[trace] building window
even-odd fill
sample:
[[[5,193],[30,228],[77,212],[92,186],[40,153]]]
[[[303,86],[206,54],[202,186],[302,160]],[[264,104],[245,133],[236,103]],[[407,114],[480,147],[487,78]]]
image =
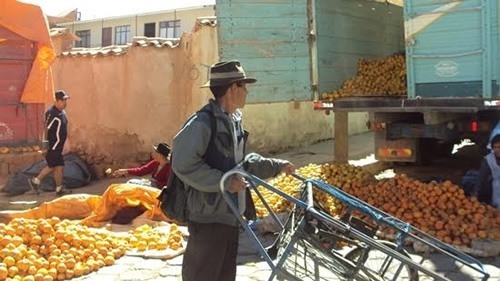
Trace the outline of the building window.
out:
[[[130,38],[130,25],[122,25],[124,26],[119,26],[115,27],[115,45],[124,45],[128,43]]]
[[[144,26],[144,36],[149,37],[156,37],[155,31],[156,23],[145,23]]]
[[[165,38],[176,38],[180,36],[180,20],[176,20],[172,21],[164,21],[159,23],[160,27],[160,31],[159,36]]]
[[[75,34],[77,36],[81,39],[80,41],[76,41],[75,47],[81,47],[88,48],[90,47],[91,37],[90,38],[91,32],[90,30],[79,30],[81,31],[76,31]]]
[[[102,44],[101,46],[103,47],[112,45],[112,27],[104,27],[106,28],[102,28]]]

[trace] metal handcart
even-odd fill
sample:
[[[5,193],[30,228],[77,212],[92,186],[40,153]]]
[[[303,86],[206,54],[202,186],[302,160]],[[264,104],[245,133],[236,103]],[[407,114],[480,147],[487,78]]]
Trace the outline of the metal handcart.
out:
[[[289,195],[257,177],[241,170],[231,170],[222,177],[220,184],[223,196],[260,253],[272,270],[269,280],[276,278],[284,280],[408,280],[415,281],[419,279],[419,274],[438,280],[451,280],[441,274],[424,266],[421,262],[415,262],[403,248],[406,239],[410,238],[428,246],[476,272],[483,281],[488,279],[489,275],[479,261],[455,248],[432,237],[404,222],[320,180],[304,178],[294,175],[301,183],[301,195],[298,199]],[[231,195],[226,191],[225,183],[230,176],[243,176],[249,182],[249,186],[257,195],[281,230],[274,245],[277,250],[277,258],[272,258],[268,249],[264,248],[246,220],[242,216]],[[348,210],[355,210],[369,217],[378,225],[384,225],[396,230],[398,234],[395,243],[374,238],[374,230],[361,222],[350,217],[343,219],[331,217],[314,199],[313,190],[320,190],[344,203]],[[284,224],[278,218],[257,188],[261,186],[275,193],[293,204],[293,208]],[[334,246],[340,241],[345,247],[339,249]]]

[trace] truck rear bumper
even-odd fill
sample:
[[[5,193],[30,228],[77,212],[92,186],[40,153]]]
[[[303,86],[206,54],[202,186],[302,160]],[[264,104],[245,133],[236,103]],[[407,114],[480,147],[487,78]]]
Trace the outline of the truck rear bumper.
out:
[[[319,110],[345,111],[350,112],[417,112],[430,111],[461,112],[477,112],[483,110],[500,110],[500,100],[497,99],[487,100],[479,98],[435,98],[415,99],[383,97],[371,97],[369,98],[344,98],[337,100],[328,102],[324,101],[314,102],[314,109]]]

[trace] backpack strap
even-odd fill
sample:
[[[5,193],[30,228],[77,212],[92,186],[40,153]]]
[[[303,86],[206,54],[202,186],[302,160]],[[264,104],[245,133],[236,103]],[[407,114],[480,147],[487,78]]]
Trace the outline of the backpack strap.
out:
[[[217,129],[216,119],[213,112],[207,109],[202,109],[198,111],[197,110],[197,114],[201,113],[205,113],[209,117],[210,121],[211,131],[211,135],[209,144],[209,148],[213,143],[214,142]]]

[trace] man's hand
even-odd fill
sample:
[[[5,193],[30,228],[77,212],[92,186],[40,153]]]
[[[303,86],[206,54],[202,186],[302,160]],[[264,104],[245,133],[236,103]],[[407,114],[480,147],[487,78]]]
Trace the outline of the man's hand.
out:
[[[286,164],[285,165],[281,170],[281,172],[286,173],[288,175],[290,175],[294,173],[295,171],[295,167],[293,163],[289,162]]]
[[[236,193],[243,190],[247,187],[248,183],[245,179],[238,175],[234,175],[228,180],[230,181],[227,190],[230,193]]]

